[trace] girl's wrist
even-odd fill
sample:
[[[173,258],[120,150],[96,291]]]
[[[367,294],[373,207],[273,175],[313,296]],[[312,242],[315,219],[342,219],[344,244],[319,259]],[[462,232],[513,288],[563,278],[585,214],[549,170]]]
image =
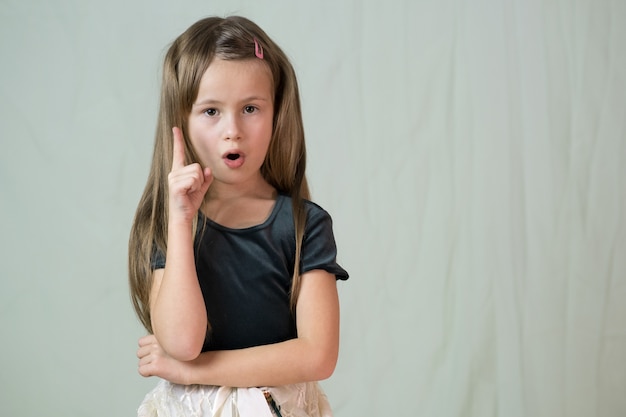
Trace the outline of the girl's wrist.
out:
[[[171,216],[170,216],[168,220],[168,227],[171,228],[181,228],[189,229],[192,227],[194,218],[189,219],[185,217]]]

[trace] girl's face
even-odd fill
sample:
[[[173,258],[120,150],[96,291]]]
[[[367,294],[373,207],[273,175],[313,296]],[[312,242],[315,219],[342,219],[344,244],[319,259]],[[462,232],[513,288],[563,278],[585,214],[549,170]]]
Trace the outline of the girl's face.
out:
[[[188,130],[189,138],[200,159],[201,166],[211,168],[214,178],[212,186],[222,183],[231,185],[258,184],[258,181],[264,181],[260,173],[260,168],[264,161],[272,135],[273,117],[274,110],[272,81],[269,69],[262,60],[254,59],[241,61],[225,60],[215,58],[202,76],[197,96],[188,119]]]

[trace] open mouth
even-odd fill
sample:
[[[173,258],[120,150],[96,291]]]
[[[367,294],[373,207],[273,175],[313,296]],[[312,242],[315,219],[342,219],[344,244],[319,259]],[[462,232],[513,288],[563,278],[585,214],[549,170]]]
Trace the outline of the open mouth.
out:
[[[227,152],[223,155],[223,160],[228,167],[234,169],[241,167],[245,163],[246,155],[242,153],[235,149],[231,151]]]

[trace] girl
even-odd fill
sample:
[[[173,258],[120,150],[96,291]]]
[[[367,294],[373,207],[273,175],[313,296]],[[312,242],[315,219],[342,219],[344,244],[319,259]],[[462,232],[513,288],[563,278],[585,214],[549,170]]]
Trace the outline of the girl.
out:
[[[136,212],[129,243],[129,271],[132,300],[137,314],[150,335],[139,339],[139,374],[163,378],[139,407],[139,416],[332,416],[328,403],[316,381],[330,377],[338,356],[339,312],[336,279],[347,279],[349,274],[336,263],[336,250],[330,215],[310,200],[305,173],[305,145],[298,89],[293,68],[280,48],[254,23],[242,17],[201,19],[175,40],[165,57],[160,109],[152,163],[148,181]]]

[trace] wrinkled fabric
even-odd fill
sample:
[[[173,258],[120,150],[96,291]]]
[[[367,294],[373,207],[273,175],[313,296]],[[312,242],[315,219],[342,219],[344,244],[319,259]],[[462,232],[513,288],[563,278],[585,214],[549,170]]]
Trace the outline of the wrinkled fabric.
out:
[[[264,391],[269,391],[280,411],[281,417],[333,417],[332,412],[326,396],[317,382],[302,383],[268,388],[240,388],[199,385],[180,385],[161,380],[157,386],[146,395],[138,410],[138,417],[275,417],[264,395]]]

